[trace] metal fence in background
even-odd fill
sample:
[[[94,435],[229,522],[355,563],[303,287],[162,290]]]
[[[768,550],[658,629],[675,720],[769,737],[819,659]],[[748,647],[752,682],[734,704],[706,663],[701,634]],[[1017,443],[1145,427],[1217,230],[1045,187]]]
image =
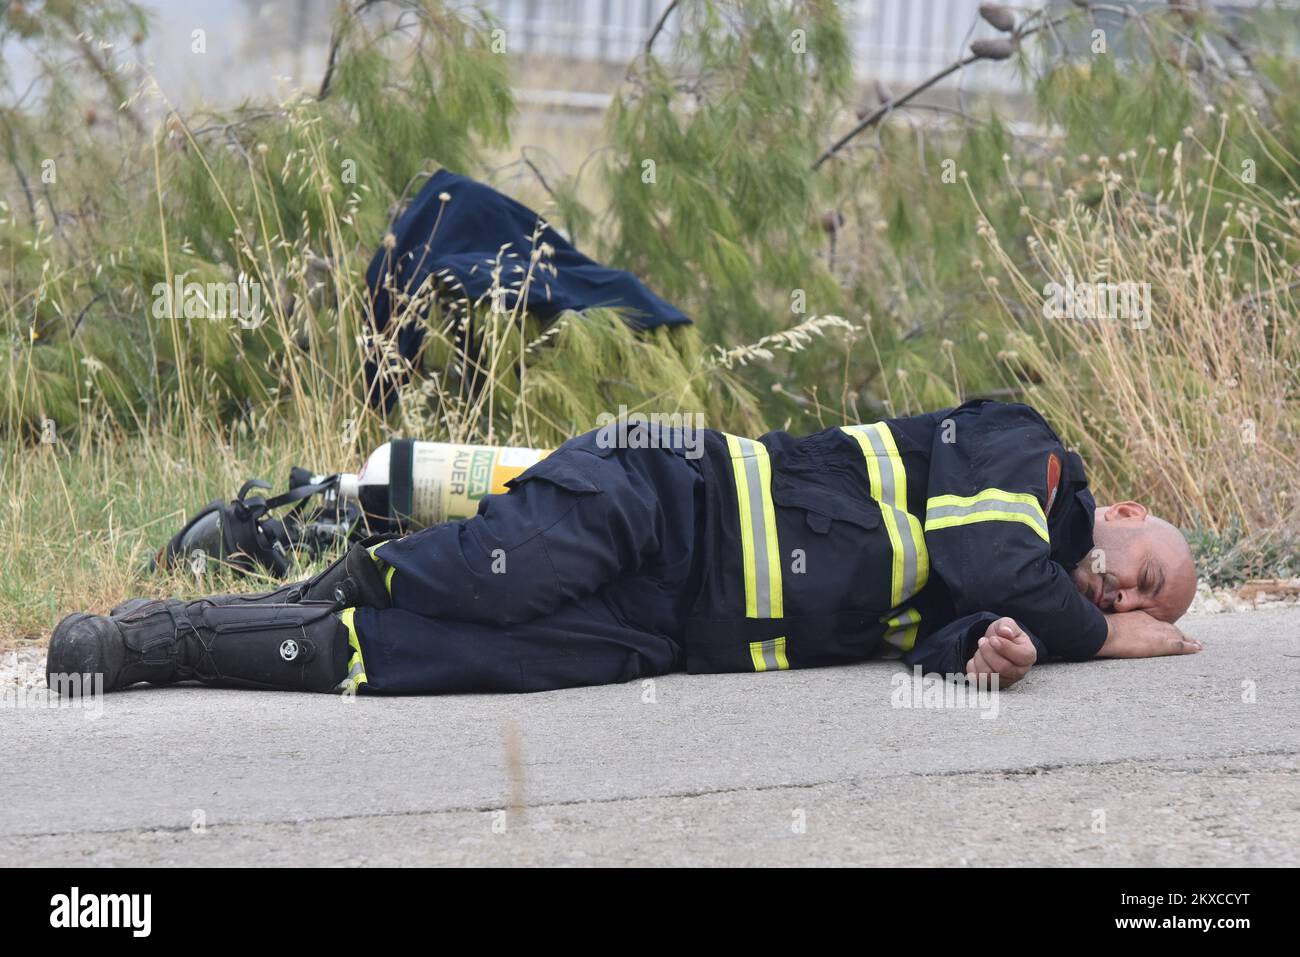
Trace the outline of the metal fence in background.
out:
[[[477,0],[477,5],[493,14],[502,23],[511,52],[595,62],[624,63],[636,56],[670,0]],[[855,51],[855,62],[861,77],[887,84],[915,83],[925,79],[949,63],[961,52],[964,38],[976,20],[980,0],[853,0],[842,4]],[[677,18],[673,15],[666,23],[661,42],[671,43],[677,32]]]

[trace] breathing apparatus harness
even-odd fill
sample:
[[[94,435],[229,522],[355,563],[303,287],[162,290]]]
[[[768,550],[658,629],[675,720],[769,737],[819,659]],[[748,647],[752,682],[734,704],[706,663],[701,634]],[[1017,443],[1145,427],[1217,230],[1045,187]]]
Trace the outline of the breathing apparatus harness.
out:
[[[258,478],[245,481],[233,501],[214,500],[195,513],[151,560],[150,570],[178,568],[186,563],[196,575],[203,575],[210,560],[244,574],[261,573],[279,579],[287,578],[293,568],[295,556],[309,562],[385,529],[376,529],[373,519],[363,515],[358,503],[339,495],[339,475],[318,476],[300,467],[291,468],[287,492],[268,497],[255,490],[271,491],[271,484]],[[292,506],[277,518],[274,510]]]

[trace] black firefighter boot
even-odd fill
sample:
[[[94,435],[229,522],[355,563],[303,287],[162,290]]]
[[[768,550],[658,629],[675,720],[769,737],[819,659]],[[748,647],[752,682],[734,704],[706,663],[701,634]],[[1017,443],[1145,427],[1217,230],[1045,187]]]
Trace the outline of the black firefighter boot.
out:
[[[106,616],[77,613],[63,619],[52,634],[47,657],[47,684],[52,689],[73,686],[102,674],[103,691],[113,691],[141,681],[160,685],[189,679],[216,686],[328,692],[337,689],[347,675],[350,652],[347,629],[336,613],[339,607],[335,603],[221,605],[207,598],[193,601],[147,600],[123,616]]]
[[[216,604],[238,606],[265,604],[297,604],[307,602],[331,602],[343,607],[361,607],[388,608],[390,602],[384,567],[370,553],[369,548],[388,540],[384,538],[378,543],[371,540],[352,545],[345,554],[317,575],[268,592],[209,596],[207,600]],[[115,618],[131,614],[152,599],[135,598],[116,606],[110,613]]]

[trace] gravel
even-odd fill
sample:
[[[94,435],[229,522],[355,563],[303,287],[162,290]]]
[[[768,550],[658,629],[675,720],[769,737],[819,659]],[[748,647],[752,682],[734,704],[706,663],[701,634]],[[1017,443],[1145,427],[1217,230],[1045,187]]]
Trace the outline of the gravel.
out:
[[[1211,588],[1208,583],[1201,581],[1198,585],[1197,593],[1188,611],[1188,615],[1217,614],[1233,612],[1251,611],[1266,608],[1284,607],[1297,604],[1297,599],[1262,595],[1256,600],[1242,598],[1236,588]],[[1300,577],[1295,579],[1283,580],[1283,584],[1300,585]]]
[[[0,690],[12,693],[14,691],[29,691],[45,687],[45,647],[25,646],[13,651],[0,652]]]

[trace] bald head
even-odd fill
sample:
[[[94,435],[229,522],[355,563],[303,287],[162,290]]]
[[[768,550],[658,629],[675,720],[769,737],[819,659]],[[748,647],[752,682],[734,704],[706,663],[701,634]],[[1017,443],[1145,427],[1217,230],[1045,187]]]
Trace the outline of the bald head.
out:
[[[1135,502],[1122,502],[1097,508],[1094,523],[1094,548],[1071,574],[1079,591],[1105,612],[1145,611],[1157,619],[1172,623],[1185,613],[1195,595],[1197,576],[1190,549],[1182,534],[1171,524],[1148,513],[1145,507]]]

